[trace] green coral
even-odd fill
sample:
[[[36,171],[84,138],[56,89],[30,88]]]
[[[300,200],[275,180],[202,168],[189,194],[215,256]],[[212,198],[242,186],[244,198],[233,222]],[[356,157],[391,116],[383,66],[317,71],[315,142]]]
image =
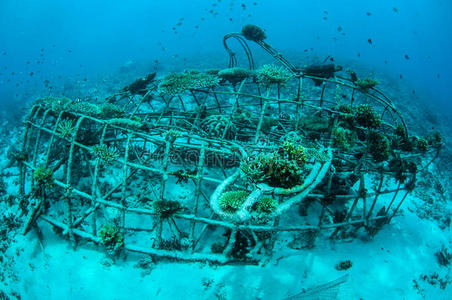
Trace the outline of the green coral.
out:
[[[285,141],[283,145],[284,152],[286,153],[287,157],[288,160],[292,160],[296,162],[301,168],[305,165],[307,158],[305,150],[306,149],[302,146],[289,141]]]
[[[114,226],[115,225],[106,224],[101,228],[99,232],[99,236],[101,240],[101,243],[111,250],[117,251],[117,250],[121,249],[124,245],[124,238],[118,227]]]
[[[406,159],[401,158],[400,154],[399,154],[394,157],[394,158],[390,160],[388,165],[389,169],[393,174],[394,178],[398,181],[402,183],[406,180],[408,176],[406,175],[410,174],[414,174],[416,173],[418,169],[416,163],[413,162]]]
[[[179,94],[187,90],[193,89],[208,88],[213,87],[219,84],[220,80],[219,76],[204,73],[190,72],[183,73],[176,73],[170,74],[164,77],[158,88],[159,92],[164,95],[174,95]]]
[[[255,25],[251,24],[247,24],[242,27],[241,34],[248,40],[250,40],[256,42],[260,42],[266,39],[266,35],[264,31],[259,27]]]
[[[256,73],[258,81],[266,86],[268,86],[272,84],[285,84],[292,77],[290,73],[288,73],[285,69],[276,67],[277,66],[271,65],[263,65]]]
[[[301,184],[303,180],[303,176],[305,172],[304,167],[306,163],[307,157],[304,147],[288,142],[286,142],[280,151],[269,153],[262,153],[257,156],[252,157],[248,160],[241,163],[240,169],[244,172],[248,179],[254,182],[264,182],[271,186],[276,187],[290,188],[295,186]]]
[[[366,78],[362,79],[359,79],[354,82],[360,89],[366,92],[370,89],[375,87],[375,86],[379,84],[379,81],[376,80],[371,78]]]
[[[341,114],[339,116],[339,120],[346,122],[348,125],[352,126],[354,122],[354,113],[353,108],[349,105],[345,104],[341,104],[337,109]]]
[[[152,203],[152,206],[154,210],[157,214],[160,219],[167,219],[172,217],[177,213],[179,213],[183,208],[180,202],[172,200],[157,200]]]
[[[276,210],[277,206],[277,202],[274,198],[270,197],[264,197],[258,201],[253,207],[253,208],[257,213],[262,214],[270,214],[274,212]]]
[[[368,105],[360,105],[356,108],[355,113],[355,119],[357,123],[361,126],[374,129],[379,127],[380,126],[382,122],[380,118],[374,111],[372,106]]]
[[[115,149],[111,148],[104,144],[100,145],[100,144],[92,147],[92,151],[96,157],[102,161],[107,165],[112,163],[119,155],[119,154]]]
[[[375,162],[381,162],[385,161],[389,158],[390,154],[390,146],[389,141],[386,136],[380,133],[375,132],[371,132],[369,135],[368,140],[368,148],[369,152],[372,156]]]
[[[420,152],[424,153],[428,151],[429,145],[427,140],[423,138],[421,138],[417,140],[417,148]]]
[[[82,101],[79,101],[75,102],[70,105],[70,109],[74,112],[85,115],[90,116],[97,116],[101,111],[97,105],[88,102]]]
[[[336,146],[341,149],[345,150],[349,150],[354,144],[355,139],[352,131],[346,129],[338,126],[333,129],[333,139],[335,146]]]
[[[54,180],[53,174],[53,170],[52,169],[41,166],[36,168],[33,174],[33,178],[36,182],[38,186],[45,186],[49,187],[53,186]]]
[[[249,194],[248,192],[244,191],[229,191],[222,194],[219,199],[219,203],[222,210],[229,213],[233,213],[237,211],[246,200]]]
[[[71,105],[72,101],[71,99],[64,97],[60,98],[56,97],[45,97],[39,99],[35,101],[35,104],[43,106],[43,107],[51,109],[57,112],[59,112],[65,110]]]
[[[74,121],[70,119],[64,119],[59,122],[57,129],[57,133],[63,138],[68,138],[72,137],[75,132],[74,123]]]

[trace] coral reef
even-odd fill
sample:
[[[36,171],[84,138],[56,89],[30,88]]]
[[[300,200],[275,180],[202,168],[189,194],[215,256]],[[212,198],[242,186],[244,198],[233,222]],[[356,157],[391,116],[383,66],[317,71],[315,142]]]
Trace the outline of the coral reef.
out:
[[[250,40],[256,42],[260,42],[265,40],[266,39],[266,35],[263,29],[255,25],[249,24],[247,24],[242,27],[241,34],[248,40]]]
[[[187,71],[184,73],[175,73],[167,75],[160,83],[158,89],[160,94],[167,95],[175,95],[191,89],[210,88],[218,85],[221,79],[218,76],[204,73],[199,73],[195,71]]]
[[[117,251],[121,249],[124,245],[124,238],[118,227],[115,226],[110,224],[105,224],[107,225],[103,225],[99,232],[99,236],[103,245],[104,245],[110,250]]]
[[[380,83],[376,80],[371,78],[366,78],[362,79],[359,79],[354,82],[360,89],[366,92],[370,91],[368,90],[370,89],[375,87],[375,86],[379,84]]]
[[[369,105],[363,104],[364,105],[360,105],[355,109],[355,113],[354,116],[356,121],[358,125],[368,128],[375,129],[379,127],[380,126],[382,122],[380,118],[374,111],[373,107]]]
[[[222,194],[219,200],[220,206],[222,210],[228,213],[233,213],[237,211],[245,201],[249,194],[248,192],[244,191],[230,191],[223,194]]]
[[[256,71],[257,80],[264,85],[267,86],[274,84],[276,84],[280,85],[284,84],[291,78],[291,74],[284,69],[283,68],[279,68],[273,65],[263,65],[260,69]]]
[[[95,145],[92,147],[92,151],[97,158],[107,165],[111,164],[114,160],[118,158],[119,154],[114,148],[109,147],[105,144],[98,144],[100,145]]]

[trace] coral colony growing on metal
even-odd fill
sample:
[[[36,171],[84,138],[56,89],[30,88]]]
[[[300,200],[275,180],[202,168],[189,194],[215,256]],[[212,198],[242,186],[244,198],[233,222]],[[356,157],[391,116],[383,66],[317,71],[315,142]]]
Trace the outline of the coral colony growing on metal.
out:
[[[235,262],[258,263],[269,259],[276,246],[283,240],[298,244],[299,248],[314,246],[317,238],[343,239],[355,237],[359,232],[372,236],[396,216],[405,199],[415,185],[416,173],[437,156],[442,139],[437,135],[421,139],[411,136],[402,116],[386,95],[378,89],[378,80],[358,77],[356,73],[331,64],[297,68],[267,43],[264,31],[255,25],[245,25],[241,32],[225,35],[224,45],[230,57],[230,66],[222,70],[190,70],[158,78],[155,73],[139,79],[103,101],[91,103],[63,98],[43,98],[35,101],[28,115],[21,153],[17,155],[20,165],[20,205],[27,218],[23,233],[43,222],[49,222],[63,238],[67,238],[74,247],[83,240],[93,242],[114,253],[137,252],[159,257],[185,261],[205,261],[221,264]],[[249,45],[253,41],[274,57],[275,63],[256,67]],[[236,54],[228,46],[229,41],[239,42],[250,65],[238,68]],[[396,189],[384,188],[387,182],[395,183]]]

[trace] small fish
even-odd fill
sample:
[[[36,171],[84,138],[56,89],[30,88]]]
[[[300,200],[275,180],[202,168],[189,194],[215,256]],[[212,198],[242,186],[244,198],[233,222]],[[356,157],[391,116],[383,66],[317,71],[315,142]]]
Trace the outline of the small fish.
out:
[[[7,54],[6,50],[4,53],[3,51],[3,56],[6,56]]]
[[[246,9],[246,5],[243,3],[242,2],[241,6],[244,11]]]
[[[371,12],[366,12],[367,17],[368,16],[371,16],[372,15]]]
[[[372,45],[373,43],[372,39],[370,38],[366,41],[368,41],[368,43]]]
[[[400,12],[399,11],[397,7],[393,7],[393,11],[396,13]]]
[[[405,59],[409,60],[410,58],[406,53],[404,56]]]
[[[359,52],[357,55],[359,58],[361,56]]]
[[[30,77],[34,75],[34,72],[30,72],[29,76],[30,74]]]
[[[71,51],[69,48],[68,53],[72,53],[72,49]]]
[[[413,95],[417,92],[413,89],[412,92]]]
[[[26,64],[29,65],[30,63],[30,61],[27,61]]]
[[[437,76],[438,80],[440,78],[440,74],[438,72]]]
[[[344,29],[340,26],[338,26],[337,30],[340,32]]]
[[[325,16],[323,18],[323,20],[327,21],[325,20],[329,19]]]
[[[400,79],[403,79],[403,75],[401,73],[399,76]]]
[[[388,64],[388,61],[386,60],[385,59],[384,64]]]
[[[328,11],[324,10],[323,12],[324,14],[328,14]]]

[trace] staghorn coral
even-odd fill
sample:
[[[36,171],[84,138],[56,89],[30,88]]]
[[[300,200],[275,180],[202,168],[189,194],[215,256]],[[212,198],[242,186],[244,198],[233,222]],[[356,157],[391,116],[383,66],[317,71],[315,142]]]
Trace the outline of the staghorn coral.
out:
[[[115,225],[105,224],[107,225],[103,225],[99,232],[99,236],[101,240],[101,243],[106,246],[109,250],[117,251],[121,249],[124,245],[124,238],[118,227],[114,226]]]
[[[228,213],[233,213],[237,211],[245,201],[248,197],[249,193],[245,191],[230,191],[223,193],[219,199],[219,203],[222,210]]]

